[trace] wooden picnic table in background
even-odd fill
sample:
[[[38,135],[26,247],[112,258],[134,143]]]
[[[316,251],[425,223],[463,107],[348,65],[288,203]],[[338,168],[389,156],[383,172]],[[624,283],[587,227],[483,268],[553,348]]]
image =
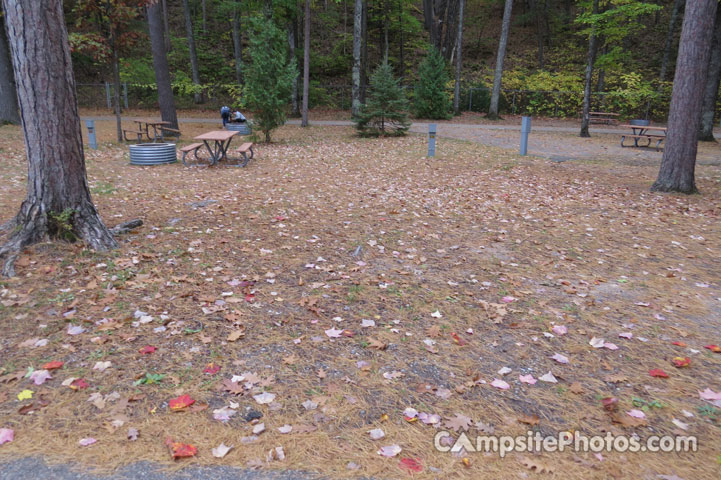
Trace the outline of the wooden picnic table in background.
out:
[[[235,131],[217,130],[204,133],[193,138],[203,141],[211,157],[211,166],[216,164],[227,156],[227,150],[233,137],[240,132]],[[210,142],[213,142],[212,148]]]
[[[658,127],[638,125],[629,125],[621,125],[621,127],[631,128],[633,134],[623,134],[621,137],[621,147],[626,147],[628,146],[623,144],[626,138],[633,138],[635,147],[649,147],[652,141],[656,141],[656,150],[660,151],[660,144],[666,139],[667,127]],[[647,140],[647,145],[639,145],[638,140],[643,138]],[[649,131],[654,132],[660,132],[658,133],[648,133]],[[628,145],[629,148],[632,145]]]
[[[147,118],[143,119],[133,119],[132,121],[138,125],[138,132],[144,132],[146,137],[154,143],[159,139],[162,141],[164,140],[162,129],[162,127],[170,125],[170,122],[154,119]],[[151,127],[153,130],[153,135],[148,134]]]

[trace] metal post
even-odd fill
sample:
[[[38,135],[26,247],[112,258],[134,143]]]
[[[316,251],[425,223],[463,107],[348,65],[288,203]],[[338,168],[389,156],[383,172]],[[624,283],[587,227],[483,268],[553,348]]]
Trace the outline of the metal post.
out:
[[[124,104],[126,111],[128,108],[128,94],[127,83],[123,83],[123,90],[124,100]]]
[[[523,116],[522,119],[521,137],[520,150],[520,155],[526,155],[527,153],[528,137],[531,131],[531,117]]]
[[[429,128],[428,137],[429,141],[428,148],[428,157],[435,157],[435,144],[436,140],[437,124],[429,124]]]
[[[88,130],[88,136],[89,144],[90,148],[94,149],[98,149],[95,130],[94,124],[94,120],[86,120],[86,126]]]
[[[108,109],[112,109],[111,101],[111,97],[110,86],[108,82],[105,82],[106,95],[107,107]]]

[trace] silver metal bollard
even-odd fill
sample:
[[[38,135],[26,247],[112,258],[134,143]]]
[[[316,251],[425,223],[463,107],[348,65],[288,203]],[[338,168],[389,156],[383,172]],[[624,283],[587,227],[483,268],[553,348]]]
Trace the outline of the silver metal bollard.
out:
[[[435,144],[436,140],[437,124],[429,124],[428,141],[429,139],[428,148],[428,157],[433,157],[435,154]]]
[[[95,149],[99,148],[98,147],[96,138],[96,134],[94,124],[94,120],[86,120],[86,126],[88,130],[88,136],[89,144],[90,148]]]
[[[520,148],[520,155],[527,155],[528,137],[531,131],[531,117],[523,116],[522,119],[521,137]]]

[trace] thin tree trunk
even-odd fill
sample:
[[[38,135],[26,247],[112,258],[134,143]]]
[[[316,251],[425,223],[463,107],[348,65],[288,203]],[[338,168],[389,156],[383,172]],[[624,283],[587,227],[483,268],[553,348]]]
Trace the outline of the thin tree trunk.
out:
[[[16,124],[20,124],[20,118],[17,100],[16,86],[14,80],[12,62],[4,24],[4,16],[0,14],[0,125],[5,122]]]
[[[597,50],[597,35],[594,27],[589,37],[589,46],[585,76],[583,105],[582,122],[581,127],[580,136],[585,138],[590,137],[589,128],[590,121],[591,95],[593,68],[595,61]],[[597,14],[599,10],[599,0],[593,0],[592,14]]]
[[[301,127],[306,127],[309,125],[308,120],[308,108],[309,86],[310,49],[310,25],[311,21],[310,0],[305,0],[304,17],[304,51],[303,80],[302,111]]]
[[[383,58],[385,62],[387,62],[389,53],[389,45],[388,22],[388,9],[387,2],[388,1],[384,0],[384,5],[383,12],[384,10],[383,21],[383,27],[384,45]]]
[[[13,222],[15,227],[7,242],[0,250],[0,256],[7,259],[2,273],[7,276],[15,275],[13,266],[18,253],[24,246],[44,240],[48,235],[68,239],[72,236],[82,238],[92,249],[105,250],[118,246],[100,218],[92,202],[87,181],[80,123],[70,51],[64,18],[62,0],[3,0],[9,41],[17,88],[28,166],[27,196]],[[66,220],[58,219],[64,215]]]
[[[399,0],[398,4],[399,8],[399,15],[398,19],[399,29],[399,56],[400,70],[399,81],[402,86],[405,75],[404,35],[403,22],[403,2]]]
[[[121,87],[119,71],[119,58],[117,49],[113,44],[112,49],[112,65],[113,73],[114,95],[113,94],[114,111],[116,119],[116,131],[118,142],[123,142],[121,119],[120,90]]]
[[[368,58],[367,23],[368,0],[362,0],[363,4],[362,13],[361,40],[361,75],[360,98],[360,103],[364,105],[366,97],[368,63]]]
[[[241,29],[241,12],[239,7],[235,5],[233,13],[232,28],[235,66],[236,84],[242,84],[243,77],[242,66],[242,52]]]
[[[457,33],[457,40],[456,47],[457,51],[456,58],[456,66],[454,92],[454,111],[456,115],[460,115],[460,89],[461,79],[462,57],[463,21],[465,0],[460,0],[459,9],[459,15]]]
[[[488,118],[493,119],[499,118],[499,104],[503,67],[510,26],[511,15],[512,11],[513,0],[505,0],[504,15],[503,14],[501,37],[499,43],[494,78],[492,94],[489,107]]]
[[[298,75],[294,75],[293,79],[291,95],[291,117],[301,117],[298,94]],[[288,25],[288,30],[287,34],[288,38],[290,58],[296,58],[296,52],[295,25],[296,19],[293,19]]]
[[[668,66],[673,43],[674,35],[679,13],[686,0],[675,0],[670,19],[663,53],[662,62],[659,75],[659,79],[661,82],[665,81],[666,74]]]
[[[200,89],[200,80],[197,53],[195,43],[191,14],[188,0],[183,0],[184,16],[186,28],[186,33],[189,50],[191,69],[191,73],[193,84]],[[199,90],[194,93],[194,101],[197,105],[203,102],[203,95]],[[203,2],[203,14],[205,17],[205,2]]]
[[[207,34],[207,9],[206,0],[202,0],[201,2],[202,14],[202,26],[203,34]],[[186,1],[188,0],[183,0]]]
[[[701,123],[699,137],[699,141],[715,141],[713,131],[716,106],[716,102],[721,81],[721,8],[717,8],[709,64],[708,74],[704,89],[703,101],[701,113]]]
[[[147,13],[152,54],[158,94],[158,101],[162,120],[170,123],[169,127],[177,129],[178,123],[166,54],[164,48],[162,34],[162,21],[159,0],[151,0],[147,7]]]
[[[164,37],[166,52],[170,52],[172,47],[171,42],[169,24],[169,15],[167,5],[167,0],[162,0],[163,23],[164,27]]]
[[[352,101],[351,113],[354,117],[359,113],[361,105],[361,57],[363,4],[363,0],[355,0],[354,5],[353,50],[352,83]]]
[[[540,70],[544,68],[544,40],[543,23],[541,15],[541,11],[539,5],[539,0],[532,0],[532,9],[534,13],[536,24],[537,55]]]
[[[697,140],[700,122],[700,111],[703,99],[703,91],[709,65],[710,49],[716,12],[718,4],[718,0],[697,0],[687,3],[683,23],[668,122],[668,130],[658,178],[651,188],[652,191],[675,191],[685,193],[697,193],[695,182],[695,168],[697,149]]]

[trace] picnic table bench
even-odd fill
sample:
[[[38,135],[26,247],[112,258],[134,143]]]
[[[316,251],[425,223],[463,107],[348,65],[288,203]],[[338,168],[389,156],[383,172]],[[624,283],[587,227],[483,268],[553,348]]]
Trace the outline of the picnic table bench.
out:
[[[660,145],[666,139],[667,127],[656,127],[637,125],[621,125],[621,127],[626,127],[631,129],[633,133],[631,134],[621,134],[621,147],[629,147],[633,146],[642,148],[649,147],[652,141],[656,141],[656,151],[660,151]],[[623,145],[627,137],[633,139],[634,145]],[[639,139],[646,139],[647,141],[646,145],[639,145]],[[653,133],[648,133],[650,131]]]
[[[619,114],[608,112],[589,112],[589,122],[592,124],[596,124],[617,125],[618,121]]]
[[[164,143],[165,139],[165,132],[170,132],[170,134],[177,136],[181,135],[180,129],[169,128],[170,122],[152,119],[133,119],[132,121],[135,123],[137,128],[135,130],[123,129],[123,136],[125,141],[132,141],[137,140],[137,143],[142,143],[144,136],[153,143],[157,142],[159,140]],[[150,131],[151,127],[153,132],[151,135]]]

